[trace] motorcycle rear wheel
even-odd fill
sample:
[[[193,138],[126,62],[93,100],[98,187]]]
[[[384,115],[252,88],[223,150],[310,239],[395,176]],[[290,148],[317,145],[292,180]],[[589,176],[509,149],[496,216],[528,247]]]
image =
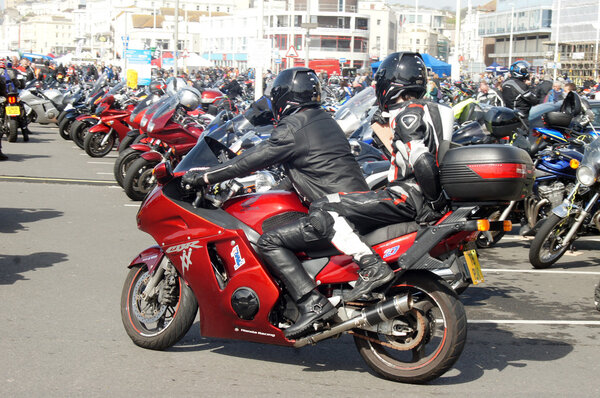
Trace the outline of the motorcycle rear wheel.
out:
[[[12,118],[8,118],[7,122],[8,130],[8,142],[15,142],[17,141],[18,133],[18,123],[16,119]]]
[[[358,329],[354,331],[354,340],[360,354],[369,366],[382,377],[398,382],[420,384],[438,378],[452,367],[462,352],[467,338],[467,320],[463,305],[449,286],[438,278],[428,273],[408,273],[401,279],[393,292],[395,294],[410,293],[414,301],[413,310],[401,317],[396,318],[394,328],[396,335]]]
[[[161,304],[157,297],[147,301],[141,298],[141,294],[146,286],[147,280],[151,277],[145,265],[138,265],[131,268],[126,278],[121,295],[121,316],[124,327],[131,340],[137,345],[143,348],[155,350],[163,350],[172,346],[184,337],[192,325],[198,311],[198,305],[195,297],[190,287],[179,276],[176,285],[177,304],[173,305]]]
[[[540,227],[532,241],[529,252],[529,260],[533,267],[537,269],[544,269],[549,267],[561,258],[568,248],[571,242],[563,242],[563,238],[569,231],[575,220],[575,216],[570,216],[562,218],[555,214],[551,214],[543,223]]]
[[[115,143],[115,133],[108,133],[110,135],[104,145],[102,142],[105,138],[107,133],[101,133],[96,132],[86,134],[84,140],[84,149],[87,154],[91,157],[97,158],[106,156],[110,153]]]
[[[141,156],[142,152],[131,148],[127,148],[119,153],[114,165],[113,171],[115,179],[122,188],[124,185],[124,181],[127,171],[132,164],[136,160]]]
[[[59,129],[59,133],[62,138],[66,140],[71,140],[69,133],[70,132],[70,128],[73,122],[73,119],[68,118],[64,117],[60,122],[58,127]]]
[[[153,168],[160,162],[156,161],[150,161],[140,157],[131,164],[126,173],[123,183],[123,187],[128,197],[135,201],[142,201],[145,197],[147,193],[151,191],[156,184],[154,177],[152,174]]]

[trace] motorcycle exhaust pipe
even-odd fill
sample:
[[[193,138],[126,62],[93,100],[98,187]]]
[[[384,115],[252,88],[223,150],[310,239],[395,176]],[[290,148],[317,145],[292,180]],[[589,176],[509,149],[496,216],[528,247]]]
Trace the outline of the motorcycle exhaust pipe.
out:
[[[600,231],[600,210],[597,210],[592,219],[594,224],[596,228]]]
[[[381,322],[388,321],[406,313],[412,309],[413,302],[410,293],[403,296],[398,295],[362,310],[360,314],[325,331],[296,340],[294,347],[299,348],[311,344],[315,344],[320,341],[337,335],[352,329],[364,326],[374,326]]]

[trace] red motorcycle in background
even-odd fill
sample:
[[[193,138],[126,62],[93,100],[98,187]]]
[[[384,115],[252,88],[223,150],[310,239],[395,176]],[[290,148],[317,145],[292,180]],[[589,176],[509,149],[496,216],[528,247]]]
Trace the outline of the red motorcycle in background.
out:
[[[131,145],[127,154],[123,153],[122,164],[125,174],[123,180],[123,187],[127,196],[133,200],[141,201],[156,183],[152,171],[156,165],[162,162],[168,162],[174,166],[191,150],[204,130],[197,120],[188,115],[188,111],[193,111],[197,108],[200,97],[196,89],[184,88],[175,96],[169,97],[152,115],[144,127],[143,122],[140,128],[146,133],[147,137],[141,139],[139,143]]]
[[[122,90],[124,87],[124,82],[118,85],[106,95],[101,100],[96,109],[96,114],[99,118],[96,124],[88,129],[83,141],[83,148],[90,157],[104,157],[111,151],[117,141],[122,141],[135,126],[129,120],[136,103],[139,101],[137,97],[133,96],[117,99],[112,92],[114,90]]]
[[[316,281],[320,291],[339,309],[337,315],[328,322],[315,324],[311,333],[295,340],[286,339],[282,331],[296,320],[298,313],[294,303],[268,272],[254,246],[263,232],[305,215],[308,211],[294,192],[277,191],[233,197],[242,185],[234,180],[197,192],[195,197],[180,187],[180,177],[192,167],[217,165],[235,156],[225,139],[205,134],[172,173],[169,162],[160,163],[153,172],[158,184],[146,198],[137,215],[138,228],[150,234],[158,244],[143,251],[130,263],[121,298],[121,316],[126,331],[136,345],[160,351],[174,345],[186,334],[199,310],[201,335],[208,337],[229,338],[298,348],[346,333],[352,334],[358,351],[370,367],[383,377],[400,382],[421,383],[437,378],[451,368],[462,352],[466,339],[467,321],[463,306],[449,285],[431,271],[448,268],[465,284],[482,282],[482,275],[473,242],[480,230],[510,230],[510,222],[489,222],[485,208],[472,203],[457,204],[454,209],[433,225],[420,227],[414,222],[391,225],[369,233],[365,238],[378,254],[395,269],[396,279],[372,293],[369,300],[340,304],[342,294],[358,277],[358,267],[349,256],[342,255],[331,246],[314,248],[298,254],[306,270]],[[471,200],[474,193],[484,195],[491,191],[503,201],[524,197],[531,189],[534,168],[529,157],[508,156],[514,163],[507,163],[485,152],[483,158],[474,157],[472,152],[450,154],[458,149],[447,150],[448,161],[440,166],[454,183],[449,195],[457,200]],[[501,172],[503,178],[496,180],[492,171]],[[456,181],[457,176],[465,176],[465,182]],[[481,145],[478,150],[487,152]]]

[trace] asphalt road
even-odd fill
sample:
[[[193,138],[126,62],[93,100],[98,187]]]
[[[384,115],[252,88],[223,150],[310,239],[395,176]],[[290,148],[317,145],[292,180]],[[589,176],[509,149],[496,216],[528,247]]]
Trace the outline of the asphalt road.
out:
[[[34,125],[30,143],[3,143],[3,150],[11,159],[0,164],[0,297],[2,320],[0,324],[0,397],[143,396],[385,396],[551,396],[600,397],[599,379],[600,369],[600,313],[593,309],[593,288],[600,278],[599,240],[589,238],[577,244],[578,251],[566,255],[559,264],[546,271],[533,271],[527,260],[528,242],[513,234],[506,237],[494,248],[479,252],[486,282],[468,289],[462,297],[469,319],[468,341],[465,350],[453,369],[437,380],[425,386],[405,385],[383,380],[373,374],[358,355],[351,338],[347,336],[299,350],[237,341],[201,338],[197,323],[180,343],[165,352],[148,351],[133,345],[124,331],[119,314],[119,301],[127,264],[140,251],[155,242],[136,228],[135,215],[139,204],[131,202],[111,178],[115,152],[103,159],[92,159],[70,142],[60,138],[55,127]]]

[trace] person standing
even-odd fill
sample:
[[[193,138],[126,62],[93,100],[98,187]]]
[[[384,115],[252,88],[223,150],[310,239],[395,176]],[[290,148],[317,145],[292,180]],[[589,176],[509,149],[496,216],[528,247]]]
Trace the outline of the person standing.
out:
[[[544,102],[555,103],[564,99],[564,92],[562,87],[562,83],[559,81],[555,81],[553,84],[552,88],[548,93],[546,97]]]

